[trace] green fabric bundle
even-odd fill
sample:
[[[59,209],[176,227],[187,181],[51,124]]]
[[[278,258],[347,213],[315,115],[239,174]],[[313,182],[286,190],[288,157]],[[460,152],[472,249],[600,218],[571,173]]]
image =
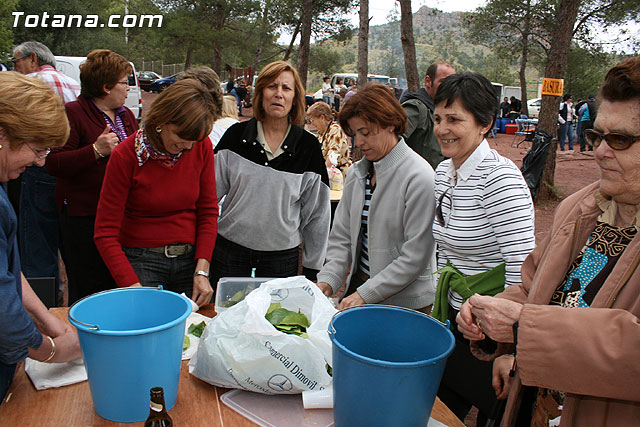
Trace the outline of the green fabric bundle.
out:
[[[493,296],[504,290],[506,269],[505,262],[488,271],[469,276],[465,276],[456,268],[448,260],[446,266],[435,272],[440,274],[437,286],[435,299],[432,316],[441,322],[445,322],[448,318],[448,298],[449,288],[461,295],[464,301],[476,294]]]

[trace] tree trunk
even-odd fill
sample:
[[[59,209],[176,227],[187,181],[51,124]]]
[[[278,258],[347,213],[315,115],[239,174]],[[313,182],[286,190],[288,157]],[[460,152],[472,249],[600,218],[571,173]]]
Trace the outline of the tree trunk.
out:
[[[220,41],[216,41],[214,44],[214,52],[211,63],[211,67],[220,77],[222,69],[222,47]],[[227,15],[227,9],[222,5],[216,6],[217,12],[215,15],[215,28],[219,34],[224,27]]]
[[[521,89],[521,113],[525,114],[529,116],[527,101],[528,101],[527,93],[526,74],[526,68],[528,60],[528,46],[531,23],[531,0],[527,0],[526,15],[524,18],[524,26],[522,34],[522,42],[521,61],[519,74]]]
[[[261,27],[260,31],[258,35],[259,39],[254,58],[252,66],[253,74],[257,73],[258,67],[259,62],[262,55],[265,35],[269,25],[268,20],[268,14],[270,9],[271,1],[267,0],[265,3],[261,20]]]
[[[294,44],[301,27],[301,20],[299,20],[297,24],[293,34],[288,48],[285,53],[283,60],[288,61],[292,53]]]
[[[545,77],[559,79],[563,78],[566,70],[569,50],[578,11],[581,0],[561,0],[558,5],[556,16],[556,25],[553,31],[550,45],[545,73]],[[554,186],[554,180],[557,142],[555,139],[551,146],[542,175],[541,185],[536,194],[536,201],[544,201],[556,198]],[[552,135],[556,135],[560,96],[543,95],[538,128],[547,132]]]
[[[401,39],[404,56],[404,60],[408,89],[409,91],[414,92],[418,91],[420,84],[417,67],[415,45],[413,34],[413,27],[411,5],[411,0],[398,0],[401,8]]]
[[[358,74],[358,88],[361,89],[368,83],[368,43],[369,21],[370,21],[369,14],[369,0],[360,0],[359,13],[358,53],[358,62],[357,66]]]
[[[313,15],[313,0],[303,0],[301,33],[301,39],[298,54],[298,61],[297,68],[303,85],[306,91],[306,85],[307,79],[310,48],[310,43]]]

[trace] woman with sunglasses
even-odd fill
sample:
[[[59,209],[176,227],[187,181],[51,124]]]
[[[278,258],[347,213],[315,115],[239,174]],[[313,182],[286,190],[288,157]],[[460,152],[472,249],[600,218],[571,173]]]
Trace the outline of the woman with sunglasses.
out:
[[[4,402],[4,397],[13,379],[17,363],[28,357],[45,362],[65,362],[79,358],[81,353],[77,335],[73,328],[53,315],[38,298],[22,274],[17,239],[18,221],[3,185],[0,189],[0,314],[0,402]],[[69,127],[61,98],[40,80],[26,77],[16,72],[1,72],[0,77],[0,173],[0,184],[18,178],[28,166],[35,165],[42,167],[51,147],[64,145],[69,133]]]
[[[489,147],[486,137],[493,126],[498,107],[492,85],[484,76],[474,73],[462,73],[448,76],[439,87],[434,100],[434,132],[440,144],[443,155],[449,158],[438,165],[436,172],[435,194],[437,202],[433,232],[438,248],[438,284],[433,312],[433,316],[442,321],[448,320],[455,326],[455,318],[462,303],[474,293],[494,295],[506,287],[521,283],[520,268],[525,258],[534,248],[534,207],[526,182],[515,164]],[[471,353],[468,341],[453,327],[457,346],[448,361],[438,395],[443,401],[463,421],[472,405],[479,409],[478,425],[484,425],[496,405],[496,397],[491,387],[491,363],[479,361]]]
[[[114,148],[139,128],[134,114],[124,105],[129,89],[128,78],[132,71],[130,63],[122,56],[109,50],[91,51],[80,67],[81,93],[77,100],[65,105],[71,129],[69,138],[64,146],[52,152],[46,164],[47,171],[57,178],[55,196],[60,214],[59,221],[61,234],[62,254],[68,279],[69,305],[87,295],[114,287],[115,283],[96,248],[93,240],[96,210],[107,163]]]
[[[97,211],[95,234],[96,245],[118,286],[162,286],[172,291],[185,294],[199,305],[209,304],[213,291],[209,281],[209,266],[216,238],[218,210],[214,167],[213,148],[208,136],[218,115],[222,99],[218,77],[211,69],[203,67],[197,74],[173,84],[156,99],[145,116],[142,128],[113,150],[107,169]],[[198,76],[203,73],[210,75],[212,90],[198,81]]]
[[[640,240],[638,233],[640,222],[640,70],[640,56],[625,60],[609,70],[598,96],[599,107],[593,130],[584,132],[588,142],[593,145],[595,159],[601,171],[600,180],[571,195],[558,206],[549,233],[522,265],[522,283],[508,288],[496,297],[474,296],[463,305],[457,320],[459,330],[474,343],[487,337],[511,346],[506,356],[494,352],[494,384],[501,395],[508,396],[503,425],[537,425],[548,425],[547,419],[561,417],[560,426],[636,426],[640,417],[640,399],[638,351],[640,346]]]
[[[342,196],[337,208],[329,240],[326,262],[318,276],[318,286],[328,297],[339,290],[348,271],[347,288],[341,296],[340,309],[365,304],[391,304],[429,313],[434,299],[435,283],[433,275],[435,245],[431,231],[434,212],[433,181],[433,170],[429,163],[408,147],[401,135],[406,131],[407,119],[405,111],[387,86],[372,83],[356,93],[343,107],[339,117],[340,124],[346,134],[354,137],[356,146],[362,149],[364,157],[349,169]]]

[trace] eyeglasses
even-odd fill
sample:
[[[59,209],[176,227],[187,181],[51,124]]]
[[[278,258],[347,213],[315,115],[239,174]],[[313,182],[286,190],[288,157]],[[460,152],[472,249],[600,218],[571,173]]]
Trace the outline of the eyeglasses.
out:
[[[21,56],[23,57],[15,58],[13,57],[10,59],[13,64],[15,65],[15,63],[26,58],[28,58],[28,56]]]
[[[306,116],[304,120],[304,123],[306,124],[310,124],[314,121],[313,120],[311,117],[307,116]]]
[[[39,148],[35,149],[28,143],[26,143],[26,144],[36,156],[37,161],[45,159],[50,153],[51,152],[51,148]]]
[[[115,84],[119,84],[125,86],[129,86],[129,84],[128,80],[124,81],[119,81]]]
[[[440,226],[444,227],[445,223],[445,222],[442,210],[442,203],[445,196],[450,199],[450,197],[448,193],[451,188],[450,186],[449,188],[442,193],[438,200],[437,206],[436,209],[436,218]]]
[[[614,150],[624,150],[630,147],[634,143],[640,140],[640,135],[634,136],[622,133],[613,132],[604,134],[598,131],[592,129],[588,129],[583,132],[587,143],[593,147],[598,148],[602,140],[604,139],[609,147]]]

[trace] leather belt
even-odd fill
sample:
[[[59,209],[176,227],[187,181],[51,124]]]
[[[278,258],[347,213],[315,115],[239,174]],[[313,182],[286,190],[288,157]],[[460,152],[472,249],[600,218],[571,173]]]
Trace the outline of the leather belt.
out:
[[[193,250],[194,246],[190,244],[172,244],[161,247],[147,248],[149,251],[164,254],[168,258],[175,258],[189,253]]]

